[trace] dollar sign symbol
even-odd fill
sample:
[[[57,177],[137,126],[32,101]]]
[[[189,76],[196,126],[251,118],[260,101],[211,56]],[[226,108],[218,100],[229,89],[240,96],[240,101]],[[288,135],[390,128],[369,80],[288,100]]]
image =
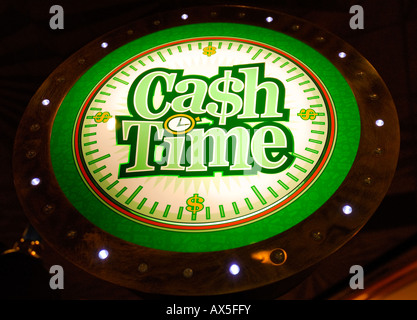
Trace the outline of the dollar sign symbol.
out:
[[[301,109],[299,113],[297,115],[301,117],[303,120],[307,120],[309,119],[314,120],[317,116],[318,115],[313,109],[309,109],[305,110],[306,109]]]
[[[198,196],[198,194],[194,194],[193,196],[188,198],[187,201],[186,200],[188,207],[187,205],[186,210],[192,213],[192,220],[196,220],[196,213],[200,211],[204,208],[204,205],[202,203],[204,202],[204,198]]]
[[[208,56],[209,57],[214,54],[216,53],[216,47],[210,46],[208,46],[203,49],[203,54]]]
[[[219,125],[226,125],[226,119],[235,115],[241,110],[242,106],[242,99],[236,94],[228,91],[231,89],[236,92],[238,92],[244,89],[244,83],[239,79],[231,77],[232,70],[224,70],[224,76],[213,81],[209,88],[208,92],[211,98],[216,101],[220,102],[220,111],[218,111],[219,107],[217,103],[213,102],[207,103],[206,108],[207,112],[211,115],[219,118]]]
[[[99,112],[92,118],[94,119],[96,123],[101,123],[101,122],[105,123],[112,117],[109,112]]]

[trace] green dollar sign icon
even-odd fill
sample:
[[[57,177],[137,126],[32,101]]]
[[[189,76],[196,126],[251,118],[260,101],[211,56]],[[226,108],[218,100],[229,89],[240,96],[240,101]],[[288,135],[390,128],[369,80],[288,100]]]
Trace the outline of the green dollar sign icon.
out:
[[[301,119],[306,120],[311,119],[309,120],[314,120],[318,115],[313,109],[309,109],[305,110],[306,109],[301,109],[299,113],[297,115],[301,117]]]
[[[109,112],[98,112],[97,114],[93,116],[93,120],[94,119],[96,123],[101,123],[101,122],[105,123],[112,117]]]
[[[241,110],[243,103],[241,98],[236,94],[229,91],[232,90],[236,92],[241,92],[244,88],[244,83],[239,79],[235,78],[231,76],[232,72],[231,70],[224,70],[224,76],[213,81],[208,90],[210,97],[214,100],[220,102],[220,111],[218,103],[212,102],[208,103],[206,107],[207,112],[211,115],[220,118],[219,125],[226,125],[226,119],[235,115]]]
[[[187,202],[186,210],[192,213],[192,220],[195,220],[196,218],[196,213],[200,211],[204,208],[203,201],[204,203],[204,198],[200,197],[198,194],[194,194],[193,196],[188,198],[186,202]]]

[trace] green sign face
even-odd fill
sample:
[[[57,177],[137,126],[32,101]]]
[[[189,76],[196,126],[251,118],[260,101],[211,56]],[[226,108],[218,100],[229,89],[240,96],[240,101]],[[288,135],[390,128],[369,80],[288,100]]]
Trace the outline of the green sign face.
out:
[[[90,221],[107,232],[128,241],[151,248],[182,252],[215,251],[239,247],[269,238],[291,228],[311,215],[335,192],[346,176],[355,158],[360,136],[360,119],[355,99],[348,85],[336,68],[325,58],[306,44],[280,33],[254,26],[220,23],[181,26],[157,32],[131,42],[111,52],[87,71],[71,89],[62,103],[55,119],[51,140],[51,155],[55,173],[62,189],[73,205]]]

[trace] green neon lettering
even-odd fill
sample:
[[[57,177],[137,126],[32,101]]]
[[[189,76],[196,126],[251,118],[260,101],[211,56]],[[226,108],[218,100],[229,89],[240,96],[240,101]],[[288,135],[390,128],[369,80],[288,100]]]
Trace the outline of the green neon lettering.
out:
[[[225,175],[252,174],[258,172],[275,173],[287,169],[294,160],[294,145],[292,133],[280,122],[289,121],[289,110],[284,108],[285,89],[281,81],[277,79],[264,77],[264,63],[219,67],[219,74],[210,78],[199,75],[184,75],[184,70],[175,70],[160,68],[148,70],[134,80],[128,96],[128,106],[131,116],[116,116],[116,132],[118,144],[130,145],[129,162],[120,165],[119,178],[135,176],[158,175],[201,176],[212,176],[216,171]],[[260,118],[268,119],[255,126],[249,122],[259,122]]]

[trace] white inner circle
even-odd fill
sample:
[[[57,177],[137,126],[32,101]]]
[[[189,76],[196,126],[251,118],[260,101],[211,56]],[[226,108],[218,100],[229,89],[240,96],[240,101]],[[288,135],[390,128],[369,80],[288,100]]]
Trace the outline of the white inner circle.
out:
[[[93,96],[87,110],[81,132],[82,146],[82,155],[92,177],[109,199],[140,216],[174,225],[213,225],[236,221],[259,214],[285,200],[304,183],[319,161],[325,149],[329,128],[326,104],[320,90],[308,73],[284,55],[255,44],[229,40],[202,40],[176,44],[160,49],[138,58],[117,71]],[[119,178],[119,166],[129,161],[130,146],[117,144],[114,121],[115,116],[131,116],[127,106],[128,93],[133,81],[143,73],[155,68],[180,69],[184,70],[183,76],[198,75],[210,78],[218,75],[220,67],[242,65],[256,63],[265,63],[265,77],[279,79],[285,85],[285,108],[290,111],[290,120],[280,122],[290,130],[294,138],[294,149],[295,161],[287,170],[274,174],[260,173],[249,175],[223,175],[220,171],[209,177],[183,177],[172,175],[164,175],[129,178]],[[178,132],[187,130],[191,125],[190,119],[178,116],[170,120],[167,125],[170,130]],[[193,215],[187,208],[187,199],[196,194],[204,199],[204,209]],[[112,117],[108,120],[97,123],[100,113],[107,112]],[[155,106],[164,99],[156,93],[153,98]],[[302,117],[309,112],[315,116],[313,120]],[[253,127],[258,121],[248,121]],[[209,47],[216,49],[207,54]]]

